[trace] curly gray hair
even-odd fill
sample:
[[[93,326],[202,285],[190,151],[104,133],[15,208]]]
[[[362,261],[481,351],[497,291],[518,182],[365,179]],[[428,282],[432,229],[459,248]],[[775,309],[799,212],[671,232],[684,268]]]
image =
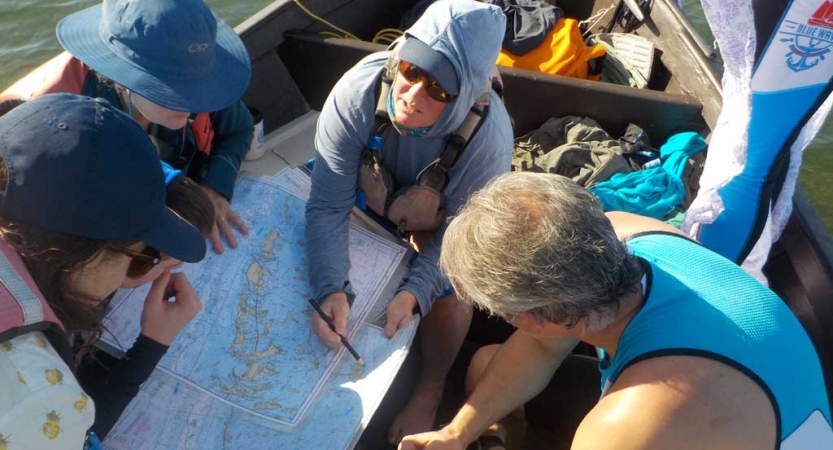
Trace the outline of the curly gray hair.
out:
[[[616,316],[621,298],[635,289],[641,275],[639,262],[617,238],[616,234],[594,195],[566,178],[557,175],[515,172],[498,177],[471,198],[449,225],[444,236],[440,260],[441,267],[459,294],[492,313],[510,320],[525,312],[533,313],[538,319],[571,327],[585,318],[589,328],[598,329],[605,327]]]

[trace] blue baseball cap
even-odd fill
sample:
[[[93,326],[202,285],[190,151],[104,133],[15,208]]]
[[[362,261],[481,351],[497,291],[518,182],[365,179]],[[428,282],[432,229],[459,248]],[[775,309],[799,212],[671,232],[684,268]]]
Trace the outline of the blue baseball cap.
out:
[[[242,41],[235,32],[200,0],[105,0],[102,4],[71,14],[57,24],[57,37],[63,48],[97,72],[156,104],[172,110],[188,112],[211,112],[220,110],[232,104],[242,96],[248,86],[251,75],[250,59]]]
[[[408,62],[422,69],[433,77],[447,93],[454,95],[459,95],[459,81],[454,67],[449,59],[441,53],[418,39],[414,37],[408,37],[398,51],[398,56],[399,60]]]
[[[0,191],[0,212],[5,218],[45,229],[102,241],[141,241],[165,254],[186,262],[198,262],[204,258],[206,250],[205,240],[197,228],[165,206],[166,183],[155,149],[143,129],[136,121],[104,100],[68,94],[54,94],[43,96],[19,106],[0,118],[0,156],[5,164],[9,179],[4,191]]]

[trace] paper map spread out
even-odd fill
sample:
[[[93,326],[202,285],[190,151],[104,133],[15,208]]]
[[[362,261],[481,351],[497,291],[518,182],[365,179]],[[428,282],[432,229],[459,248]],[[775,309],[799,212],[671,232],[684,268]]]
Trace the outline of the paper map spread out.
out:
[[[308,195],[308,180],[288,169],[271,181],[243,177],[236,187],[233,208],[250,227],[250,235],[239,240],[238,249],[229,249],[221,256],[210,251],[204,262],[185,266],[185,272],[203,303],[203,310],[180,334],[103,444],[109,449],[180,448],[316,448],[339,449],[352,445],[398,369],[412,340],[415,324],[388,340],[376,323],[391,293],[390,283],[407,251],[404,247],[351,224],[349,233],[350,279],[358,296],[351,309],[347,335],[367,364],[362,370],[344,348],[332,352],[320,344],[310,328],[310,293],[304,236],[304,197]],[[126,350],[139,334],[139,318],[149,286],[119,293],[113,301],[105,323],[113,335],[102,338],[110,345]]]

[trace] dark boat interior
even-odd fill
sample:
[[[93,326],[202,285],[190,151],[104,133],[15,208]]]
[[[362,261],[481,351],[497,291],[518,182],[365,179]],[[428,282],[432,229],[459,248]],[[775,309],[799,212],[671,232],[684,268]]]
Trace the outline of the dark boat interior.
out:
[[[612,135],[620,136],[629,123],[639,124],[657,143],[680,131],[696,131],[707,137],[715,124],[721,105],[719,77],[715,72],[709,46],[694,31],[673,0],[654,0],[648,3],[646,20],[636,28],[636,33],[654,42],[658,49],[648,89],[640,89],[504,67],[499,69],[505,83],[505,103],[515,125],[515,135],[520,136],[536,128],[549,118],[567,115],[590,116]],[[398,28],[401,16],[417,2],[410,0],[392,2],[388,0],[302,0],[305,7],[366,41],[333,38],[319,33],[330,29],[304,12],[291,0],[278,0],[236,28],[246,44],[253,61],[253,79],[244,101],[264,112],[266,133],[286,125],[309,112],[320,110],[331,88],[344,72],[367,54],[384,49],[384,45],[368,42],[380,28]],[[825,369],[828,392],[833,393],[833,262],[833,241],[800,189],[795,196],[795,211],[781,239],[773,248],[765,271],[772,287],[797,315],[815,344]],[[483,341],[496,342],[506,335],[505,326],[497,325],[493,334],[478,342],[469,342],[449,379],[448,399],[437,421],[449,420],[448,414],[462,398],[460,379],[465,370],[465,357]],[[599,22],[607,23],[617,0],[556,0],[569,17],[585,19],[607,7],[608,11]],[[384,429],[377,418],[381,416],[395,416],[396,397],[409,383],[405,374],[397,381],[360,444],[360,448],[383,448],[370,434]],[[568,448],[571,436],[557,436],[532,430],[524,448]]]

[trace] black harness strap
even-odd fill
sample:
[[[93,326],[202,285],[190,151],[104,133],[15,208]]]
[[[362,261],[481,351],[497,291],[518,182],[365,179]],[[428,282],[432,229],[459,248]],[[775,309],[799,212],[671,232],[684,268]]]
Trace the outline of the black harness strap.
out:
[[[399,197],[394,191],[396,182],[383,166],[384,133],[393,125],[389,117],[387,104],[392,85],[398,70],[399,62],[394,54],[386,61],[376,93],[375,120],[373,131],[366,144],[362,153],[357,203],[361,209],[369,208],[391,221],[389,211]],[[446,138],[443,147],[435,159],[418,173],[416,185],[435,191],[437,195],[441,196],[449,181],[449,173],[464,151],[472,137],[478,131],[488,114],[490,98],[496,80],[493,79],[486,91],[474,102],[460,126]],[[398,224],[399,235],[403,235],[407,228],[407,219],[402,218]],[[381,193],[377,183],[384,183],[385,200],[375,196]],[[366,187],[362,185],[364,175],[373,178]],[[368,198],[366,188],[370,188],[374,194],[373,198]],[[434,214],[440,214],[438,209]]]
[[[483,93],[472,106],[460,126],[452,133],[448,137],[443,148],[439,153],[437,158],[421,171],[417,179],[418,186],[427,186],[442,193],[448,182],[448,173],[459,159],[471,138],[479,129],[488,114],[491,90]],[[380,77],[380,84],[377,90],[377,99],[375,111],[375,117],[374,134],[381,137],[386,128],[391,125],[387,109],[387,98],[398,67],[398,60],[392,56],[387,61]],[[365,149],[362,159],[372,158],[375,165],[380,168],[382,163],[381,152]],[[385,203],[391,203],[392,199]]]
[[[387,110],[387,100],[398,66],[396,58],[390,57],[385,64],[384,69],[380,77],[379,89],[377,89],[377,101],[375,111],[375,120],[374,131],[375,135],[382,137],[385,128],[391,124]]]
[[[444,147],[437,158],[428,165],[418,176],[418,185],[429,187],[439,192],[443,191],[448,182],[448,173],[459,159],[471,138],[479,129],[488,113],[489,108],[490,92],[487,91],[474,103],[461,124],[446,140]]]

